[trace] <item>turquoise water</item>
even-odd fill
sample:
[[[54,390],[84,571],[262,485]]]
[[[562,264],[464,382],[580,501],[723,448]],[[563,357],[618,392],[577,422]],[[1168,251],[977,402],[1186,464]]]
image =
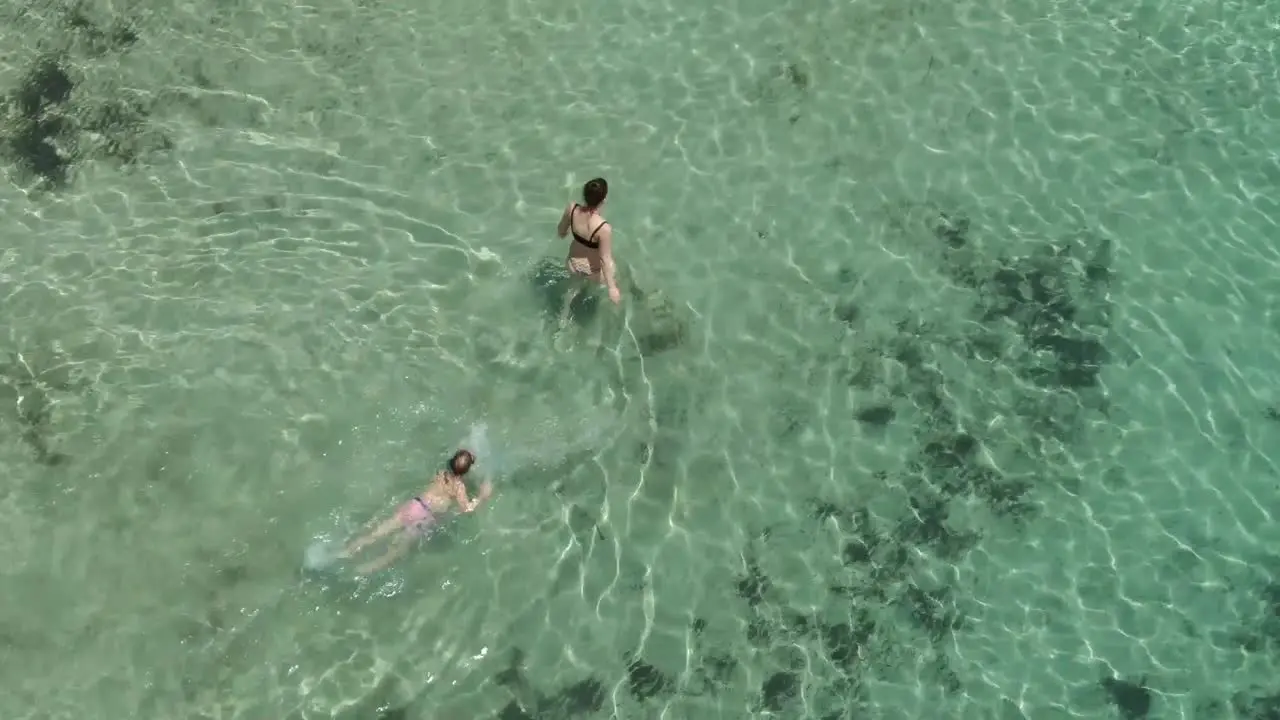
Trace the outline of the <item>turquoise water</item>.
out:
[[[0,196],[2,320],[0,538],[0,714],[7,718],[745,718],[1270,718],[1280,704],[1280,482],[1280,282],[1277,54],[1274,14],[1263,4],[832,2],[682,4],[496,3],[62,3],[43,0],[0,9],[6,177]],[[367,581],[302,574],[302,555],[316,537],[341,537],[414,492],[473,422],[487,422],[510,467],[492,504],[387,573]],[[604,174],[628,296],[621,308],[586,301],[562,328],[555,219],[586,178]]]

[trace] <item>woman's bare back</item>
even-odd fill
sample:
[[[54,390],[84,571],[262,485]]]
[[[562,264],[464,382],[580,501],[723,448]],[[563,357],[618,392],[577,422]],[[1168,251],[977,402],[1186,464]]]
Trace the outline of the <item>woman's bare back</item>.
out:
[[[612,251],[612,231],[610,223],[601,215],[600,210],[606,198],[608,190],[607,182],[602,178],[594,178],[583,186],[583,203],[575,202],[565,207],[557,228],[557,235],[562,238],[572,235],[565,267],[570,274],[588,278],[607,287],[611,302],[620,303],[621,295],[616,283],[615,269]]]
[[[573,239],[569,246],[568,263],[570,271],[589,276],[592,280],[603,284],[603,260],[599,246],[591,247]],[[598,212],[594,212],[578,206],[571,210],[569,228],[575,237],[595,239],[596,235],[609,223]]]
[[[430,507],[433,512],[442,512],[448,509],[458,495],[458,489],[457,484],[461,482],[446,471],[440,471],[435,475],[427,488],[419,497]]]

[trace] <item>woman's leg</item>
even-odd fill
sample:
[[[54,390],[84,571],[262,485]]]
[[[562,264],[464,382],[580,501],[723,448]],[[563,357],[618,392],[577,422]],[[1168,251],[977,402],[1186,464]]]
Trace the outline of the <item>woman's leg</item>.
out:
[[[575,278],[571,282],[569,287],[564,294],[564,300],[558,318],[558,325],[561,330],[567,326],[571,317],[571,309],[574,302],[582,291],[582,283]]]
[[[401,557],[409,548],[414,540],[413,536],[408,533],[403,533],[392,542],[390,549],[376,560],[361,566],[357,571],[361,574],[371,574],[387,567]]]
[[[381,539],[402,528],[401,520],[396,516],[392,516],[384,521],[372,531],[364,536],[348,544],[340,557],[348,558]]]
[[[558,316],[558,329],[562,330],[567,327],[573,315],[573,306],[588,287],[593,275],[582,271],[582,267],[577,268],[571,259],[567,264],[569,275],[561,309]]]

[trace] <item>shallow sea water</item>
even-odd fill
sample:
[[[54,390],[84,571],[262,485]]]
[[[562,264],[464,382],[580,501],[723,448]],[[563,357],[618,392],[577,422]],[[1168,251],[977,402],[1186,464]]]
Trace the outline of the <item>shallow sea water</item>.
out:
[[[40,2],[0,9],[0,140],[8,182],[0,187],[0,551],[0,715],[15,718],[539,718],[1268,718],[1280,704],[1280,534],[1271,516],[1280,505],[1280,271],[1276,20],[1261,4],[833,2],[681,4],[323,2],[319,4]],[[384,574],[365,580],[300,571],[315,538],[341,538],[409,496],[476,422],[486,422],[507,466],[493,503]],[[621,307],[587,297],[562,325],[557,214],[593,175],[605,175],[627,297]]]

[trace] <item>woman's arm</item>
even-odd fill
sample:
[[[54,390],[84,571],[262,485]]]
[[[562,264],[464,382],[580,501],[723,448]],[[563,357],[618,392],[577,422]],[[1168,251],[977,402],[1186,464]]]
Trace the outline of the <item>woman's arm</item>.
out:
[[[616,268],[612,251],[612,225],[610,224],[601,228],[597,235],[599,243],[602,265],[602,270],[606,286],[607,286],[610,299],[616,304],[620,302],[620,293],[616,281]]]
[[[349,543],[338,557],[348,558],[358,553],[369,545],[391,534],[402,527],[396,514],[384,520],[372,530],[363,536]]]
[[[563,238],[566,236],[571,226],[573,207],[574,209],[574,204],[569,204],[565,209],[562,214],[557,230],[558,237]]]
[[[490,496],[492,489],[491,483],[485,481],[481,487],[478,496],[473,499],[468,499],[465,487],[462,482],[457,482],[455,492],[455,499],[459,506],[460,511],[466,513],[473,512]]]

